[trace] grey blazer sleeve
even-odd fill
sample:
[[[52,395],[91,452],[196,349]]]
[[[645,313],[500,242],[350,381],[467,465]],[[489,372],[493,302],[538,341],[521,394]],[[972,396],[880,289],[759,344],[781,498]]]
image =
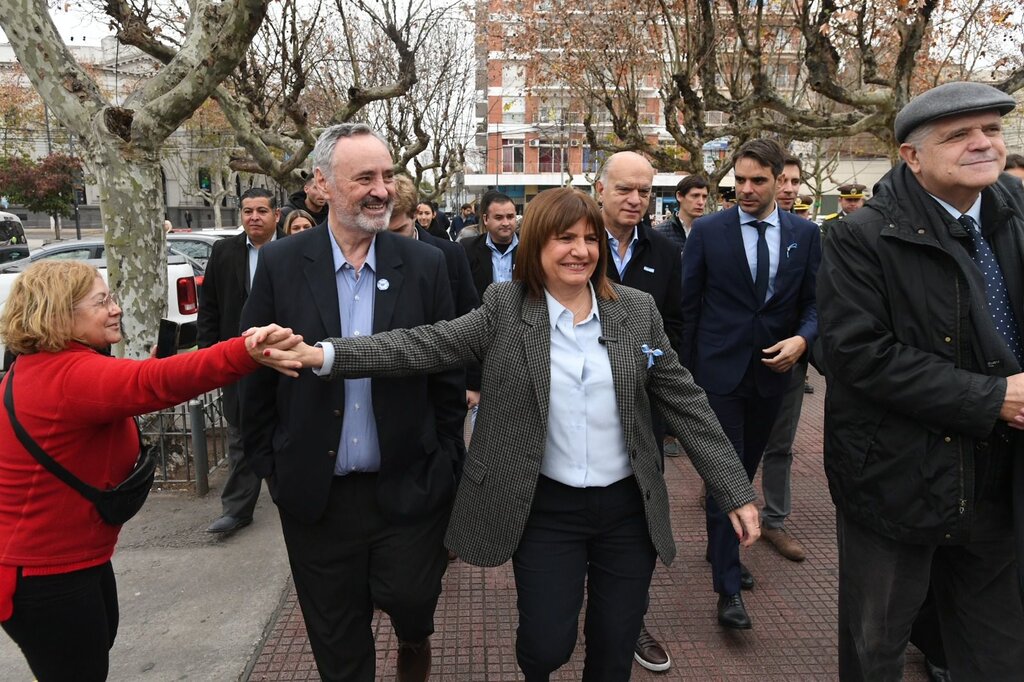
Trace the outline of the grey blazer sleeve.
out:
[[[665,420],[668,431],[677,437],[721,509],[727,512],[754,501],[755,494],[735,449],[725,435],[716,416],[709,406],[705,392],[694,381],[689,371],[680,364],[664,330],[659,312],[650,299],[651,338],[655,339],[656,347],[664,349],[664,355],[658,358],[648,370],[647,387],[653,401]]]

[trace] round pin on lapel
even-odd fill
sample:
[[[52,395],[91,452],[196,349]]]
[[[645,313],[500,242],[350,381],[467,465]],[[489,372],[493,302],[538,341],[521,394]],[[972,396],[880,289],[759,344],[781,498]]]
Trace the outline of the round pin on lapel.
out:
[[[387,279],[379,279],[376,284],[377,289],[381,291],[385,291],[389,289],[390,284]]]

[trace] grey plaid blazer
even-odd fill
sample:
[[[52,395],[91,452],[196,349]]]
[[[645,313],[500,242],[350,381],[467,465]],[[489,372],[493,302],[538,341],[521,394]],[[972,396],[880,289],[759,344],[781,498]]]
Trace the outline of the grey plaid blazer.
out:
[[[408,330],[396,330],[359,338],[331,339],[335,354],[331,377],[392,376],[441,370],[473,361],[482,363],[481,399],[476,425],[444,544],[473,565],[498,566],[509,559],[517,547],[529,515],[545,449],[550,389],[550,326],[545,300],[528,297],[521,282],[494,284],[486,291],[481,307],[457,319]],[[660,315],[650,294],[613,284],[618,300],[598,300],[603,339],[610,358],[618,409],[634,474],[644,501],[649,533],[657,553],[667,565],[676,556],[661,459],[652,433],[650,395],[657,402],[669,432],[677,436],[722,509],[729,511],[754,500],[754,493],[732,445],[725,436],[703,393],[679,362],[664,331]],[[664,350],[649,369],[641,345]],[[392,409],[417,409],[412,404]]]

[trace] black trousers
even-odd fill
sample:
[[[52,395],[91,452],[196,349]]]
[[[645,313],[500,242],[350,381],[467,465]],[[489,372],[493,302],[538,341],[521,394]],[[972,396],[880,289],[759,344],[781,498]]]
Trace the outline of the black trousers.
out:
[[[839,557],[839,673],[842,682],[903,680],[904,653],[914,623],[931,587],[948,665],[954,680],[1020,680],[1024,670],[1024,612],[1020,598],[1012,536],[992,542],[979,542],[958,546],[914,545],[895,541],[845,518],[841,512],[836,514]]]
[[[116,583],[110,561],[102,565],[74,572],[47,576],[18,576],[13,601],[13,616],[1,625],[20,648],[38,682],[100,682],[108,678],[109,652],[115,640],[119,619]]]
[[[735,448],[749,480],[753,480],[777,416],[783,395],[760,397],[753,380],[753,372],[749,370],[739,387],[730,395],[707,394],[709,405],[716,415],[725,434]],[[739,542],[728,515],[721,510],[712,496],[708,493],[706,503],[706,522],[708,537],[708,554],[711,562],[714,592],[731,596],[740,592],[740,575]]]
[[[262,479],[252,470],[250,462],[244,455],[241,433],[238,427],[228,424],[227,437],[229,468],[221,496],[223,515],[243,519],[252,519],[262,486]]]
[[[451,509],[447,506],[410,525],[393,525],[383,518],[376,501],[376,474],[353,474],[333,479],[326,514],[314,524],[303,523],[279,508],[283,531],[296,591],[321,679],[333,681],[372,682],[375,678],[375,647],[371,623],[375,605],[388,614],[400,642],[421,642],[434,632],[434,613],[441,589],[441,580],[447,565],[447,553],[442,543]]]
[[[527,682],[547,681],[550,674],[568,661],[575,647],[586,582],[587,604],[584,628],[586,655],[582,679],[586,682],[629,680],[633,650],[643,620],[656,554],[649,535],[640,491],[633,476],[602,488],[572,488],[541,476],[525,530],[513,558],[519,616],[516,646],[517,659]]]

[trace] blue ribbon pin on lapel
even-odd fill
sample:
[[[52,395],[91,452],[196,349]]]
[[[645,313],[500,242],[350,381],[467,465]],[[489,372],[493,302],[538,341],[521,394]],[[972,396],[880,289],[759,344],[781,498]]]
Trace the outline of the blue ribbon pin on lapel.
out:
[[[786,250],[786,258],[788,259],[790,256],[790,252],[795,249],[798,248],[798,244],[795,242],[789,245]]]
[[[382,278],[377,281],[376,286],[379,291],[385,291],[389,289],[390,284],[387,279]]]
[[[647,357],[647,369],[651,368],[655,362],[655,358],[663,355],[664,354],[662,350],[658,348],[652,349],[646,344],[641,345],[641,350]]]

